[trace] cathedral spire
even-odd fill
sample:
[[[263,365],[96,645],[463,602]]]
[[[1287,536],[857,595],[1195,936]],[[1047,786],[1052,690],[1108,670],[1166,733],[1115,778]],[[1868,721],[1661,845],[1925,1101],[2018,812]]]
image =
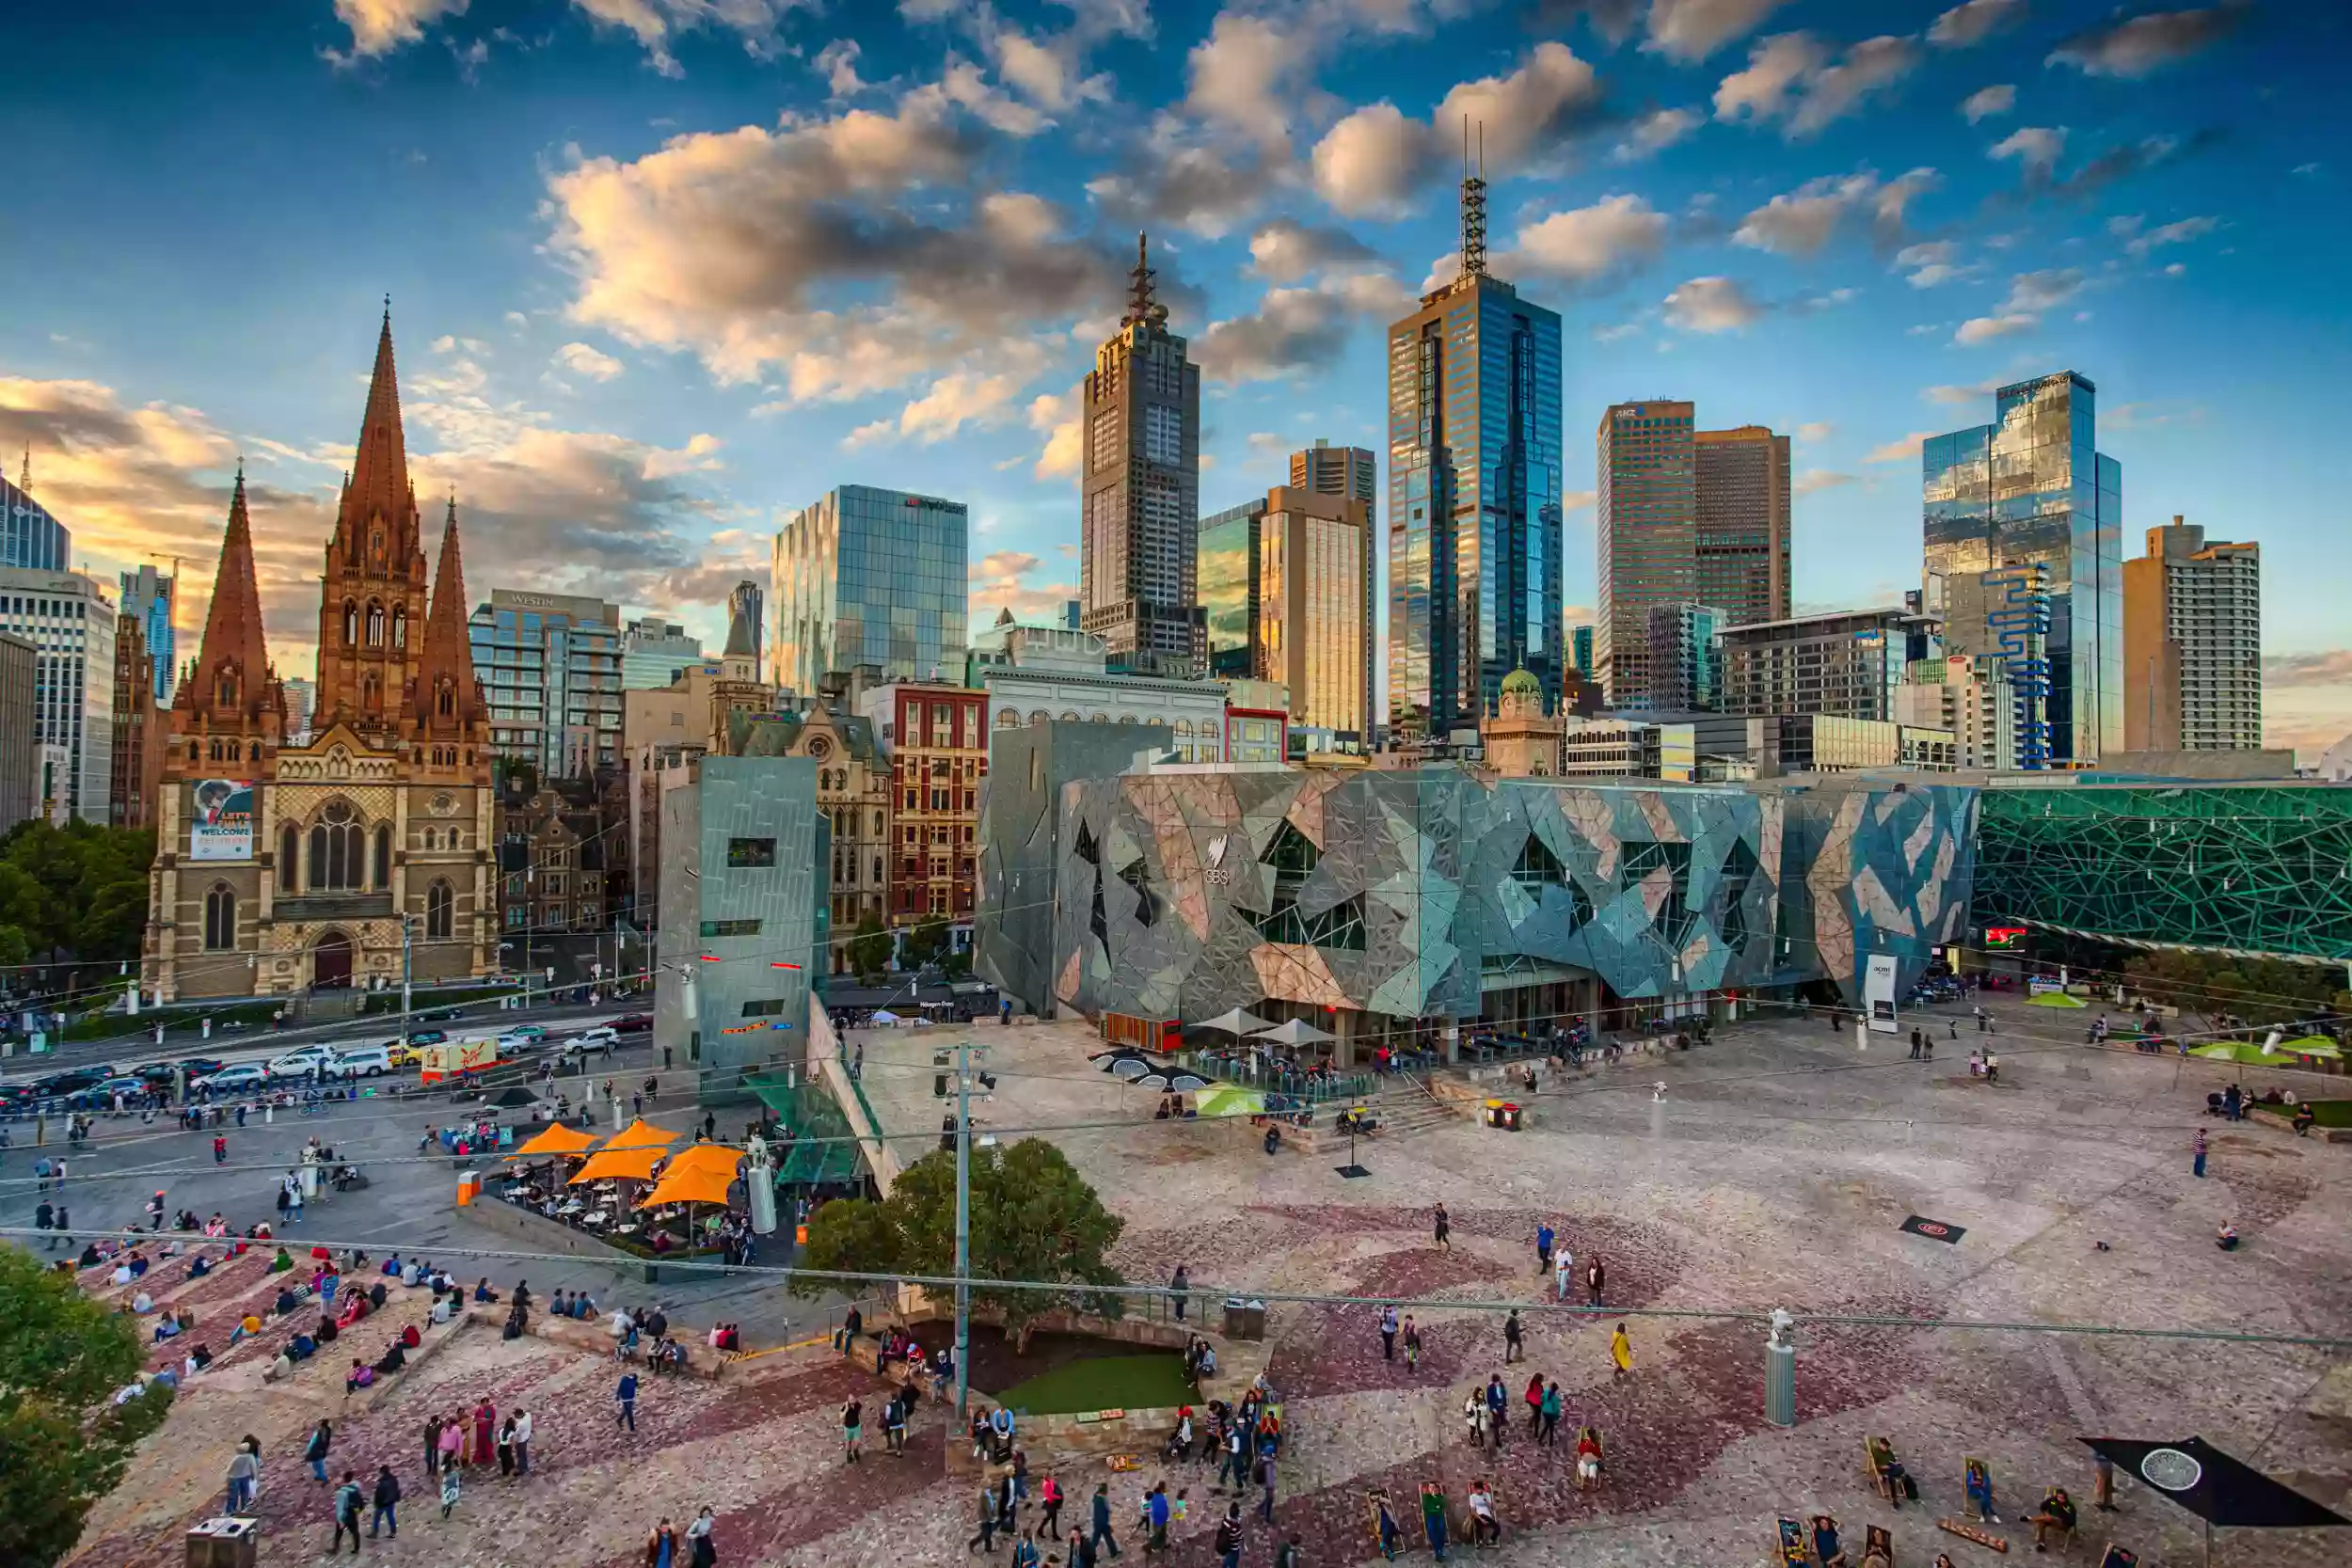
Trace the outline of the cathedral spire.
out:
[[[357,531],[372,515],[393,523],[414,515],[413,493],[407,467],[388,298],[382,321],[361,429],[337,529],[346,548],[358,548]]]
[[[471,660],[467,600],[454,494],[449,499],[421,652],[414,689],[415,719],[426,733],[452,734],[485,719],[485,705]]]
[[[219,562],[193,678],[183,685],[178,705],[206,711],[215,725],[223,727],[238,714],[258,716],[263,700],[268,666],[244,473],[240,460]]]

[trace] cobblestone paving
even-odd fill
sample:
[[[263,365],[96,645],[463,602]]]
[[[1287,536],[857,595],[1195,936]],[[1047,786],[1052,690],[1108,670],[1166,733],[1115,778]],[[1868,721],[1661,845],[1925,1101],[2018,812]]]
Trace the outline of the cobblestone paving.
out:
[[[1704,1051],[1551,1083],[1518,1136],[1460,1125],[1360,1149],[1372,1179],[1343,1182],[1321,1158],[1264,1155],[1231,1129],[1168,1124],[1055,1134],[1128,1223],[1117,1255],[1133,1278],[1160,1280],[1182,1259],[1200,1286],[1418,1298],[1427,1348],[1420,1370],[1382,1360],[1371,1307],[1274,1305],[1271,1375],[1285,1395],[1293,1437],[1278,1467],[1278,1529],[1301,1533],[1313,1568],[1375,1560],[1365,1492],[1388,1487],[1419,1545],[1411,1502],[1423,1480],[1439,1481],[1458,1507],[1474,1479],[1490,1478],[1509,1532],[1494,1568],[1724,1568],[1768,1562],[1774,1513],[1836,1513],[1856,1546],[1867,1523],[1890,1526],[1905,1568],[1947,1549],[1962,1568],[1990,1568],[1994,1554],[1934,1531],[1934,1516],[1956,1512],[1963,1456],[1992,1463],[2014,1558],[2031,1540],[2014,1523],[2051,1481],[2089,1496],[2084,1433],[2201,1434],[2342,1508],[2352,1481],[2352,1434],[2301,1409],[2335,1358],[2308,1348],[1857,1324],[1800,1330],[1798,1426],[1764,1422],[1761,1324],[1690,1314],[1714,1309],[2342,1333],[2352,1317],[2352,1230],[2338,1201],[2352,1152],[2250,1126],[2215,1132],[2209,1180],[2190,1177],[2186,1148],[2216,1075],[2199,1066],[2059,1048],[2023,1009],[2004,1019],[1999,1088],[1797,1024],[1738,1028]],[[366,1554],[391,1564],[633,1564],[652,1520],[716,1510],[722,1562],[803,1568],[893,1568],[964,1561],[977,1485],[943,1474],[943,1412],[925,1403],[906,1458],[885,1457],[869,1418],[866,1462],[841,1465],[836,1405],[855,1391],[875,1407],[881,1386],[820,1348],[762,1357],[716,1384],[646,1381],[635,1435],[613,1431],[611,1361],[475,1326],[433,1331],[418,1366],[345,1414],[338,1368],[261,1392],[258,1355],[202,1379],[92,1525],[79,1560],[107,1567],[180,1561],[179,1532],[215,1498],[232,1433],[264,1438],[263,1568],[315,1560],[329,1529],[325,1501],[294,1457],[317,1413],[342,1420],[333,1469],[392,1462],[409,1494],[399,1544],[369,1543]],[[1124,1101],[1086,1066],[1084,1032],[1041,1027],[993,1049],[998,1126],[1102,1119]],[[476,1470],[446,1525],[418,1475],[425,1417],[484,1398],[531,1410],[539,1432],[530,1478]],[[1138,1435],[1139,1470],[1054,1464],[1074,1521],[1105,1478],[1129,1560],[1136,1497],[1163,1475],[1193,1503],[1169,1561],[1199,1568],[1224,1502],[1205,1467],[1157,1468],[1157,1437]],[[2198,1561],[2190,1516],[2127,1481],[2119,1516],[2088,1515],[2080,1565],[2111,1535],[2153,1568]],[[1547,1216],[1579,1256],[1607,1259],[1609,1315],[1548,1313],[1531,1238]],[[2222,1534],[2216,1563],[2309,1568],[2345,1561],[2342,1539]],[[1922,1486],[1923,1505],[1893,1513],[1869,1490],[1861,1457],[1867,1435],[1890,1436]],[[1471,1447],[1459,1406],[1490,1371],[1503,1374],[1515,1420],[1500,1454]],[[1559,1449],[1529,1442],[1520,1393],[1535,1371],[1558,1380],[1568,1405]],[[1609,1473],[1591,1492],[1571,1485],[1565,1441],[1588,1421],[1606,1435]],[[1443,1302],[1526,1301],[1526,1361],[1505,1365],[1496,1317]],[[207,1318],[275,1287],[235,1273],[205,1284]],[[1915,1212],[1967,1227],[1958,1246],[1899,1231]],[[1614,1377],[1606,1342],[1625,1311],[1635,1370]],[[1252,1491],[1246,1564],[1272,1559]],[[1427,1206],[1442,1196],[1452,1212],[1452,1247],[1434,1245]],[[2248,1240],[2225,1258],[2210,1239],[2228,1219]],[[906,1115],[931,1114],[911,1087]]]

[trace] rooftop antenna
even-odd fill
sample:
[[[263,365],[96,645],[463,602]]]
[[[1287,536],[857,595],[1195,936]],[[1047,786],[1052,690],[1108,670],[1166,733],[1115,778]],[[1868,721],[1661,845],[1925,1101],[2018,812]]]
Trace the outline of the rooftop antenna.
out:
[[[1486,274],[1486,182],[1483,178],[1483,121],[1478,125],[1476,162],[1472,162],[1471,125],[1467,114],[1464,118],[1464,175],[1461,184],[1461,224],[1462,228],[1460,277],[1465,281]]]
[[[29,444],[27,444],[23,452],[19,488],[25,496],[26,499],[30,500],[30,483]]]
[[[1148,261],[1148,234],[1139,230],[1137,237],[1137,261],[1131,272],[1130,303],[1122,325],[1145,324],[1151,320],[1153,304],[1153,273]]]

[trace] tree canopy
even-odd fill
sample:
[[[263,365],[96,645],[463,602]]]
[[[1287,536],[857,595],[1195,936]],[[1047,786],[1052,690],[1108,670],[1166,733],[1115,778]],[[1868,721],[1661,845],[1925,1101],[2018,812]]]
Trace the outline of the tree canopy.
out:
[[[138,958],[147,912],[149,870],[155,851],[152,832],[112,829],[75,819],[60,829],[41,819],[27,819],[0,837],[0,966],[49,962],[116,963]]]
[[[1000,1313],[1006,1333],[1025,1348],[1031,1326],[1039,1316],[1075,1300],[1088,1311],[1118,1316],[1122,1300],[1084,1289],[1124,1282],[1105,1258],[1124,1227],[1057,1147],[1029,1137],[1007,1148],[975,1145],[970,1153],[971,1275],[976,1278],[1044,1281],[1073,1287],[1063,1291],[974,1286],[973,1303]],[[902,1171],[886,1200],[834,1200],[813,1214],[803,1261],[810,1269],[888,1275],[945,1276],[954,1274],[956,1174],[953,1151],[934,1150]],[[794,1291],[812,1295],[834,1288],[826,1280],[795,1280]]]
[[[75,1544],[91,1504],[119,1482],[137,1442],[161,1424],[170,1406],[170,1391],[159,1385],[118,1406],[111,1394],[135,1380],[144,1360],[136,1322],[86,1296],[68,1276],[48,1269],[22,1248],[0,1245],[0,1562],[43,1568],[59,1560]]]
[[[2156,1001],[2208,1019],[2226,1013],[2258,1025],[2352,1011],[2352,998],[2339,983],[2344,974],[2341,968],[2175,950],[2161,950],[2127,958],[2124,971],[2133,986]]]

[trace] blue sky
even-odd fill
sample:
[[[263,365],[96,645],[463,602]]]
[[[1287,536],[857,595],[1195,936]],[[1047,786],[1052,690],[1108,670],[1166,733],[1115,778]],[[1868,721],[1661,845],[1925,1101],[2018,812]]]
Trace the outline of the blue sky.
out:
[[[1995,384],[2073,367],[2101,388],[2102,447],[2125,466],[2126,537],[2174,514],[2264,546],[2273,736],[2311,747],[2352,729],[2351,524],[2342,481],[2347,213],[2346,12],[2325,5],[1766,0],[1265,0],[1219,8],[1148,0],[266,0],[219,9],[139,3],[11,8],[0,26],[9,243],[0,257],[0,451],[30,444],[36,486],[70,522],[93,570],[183,554],[207,578],[237,456],[253,477],[270,635],[283,673],[307,673],[326,509],[356,429],[381,296],[390,294],[420,490],[458,492],[475,594],[499,585],[588,592],[719,629],[717,606],[787,512],[843,481],[923,489],[972,503],[975,614],[1040,610],[1074,592],[1075,479],[1070,393],[1112,318],[1137,228],[1150,228],[1175,318],[1204,365],[1204,511],[1281,481],[1284,452],[1317,436],[1374,446],[1383,398],[1380,327],[1454,250],[1460,116],[1483,119],[1495,268],[1565,316],[1566,488],[1590,492],[1593,424],[1613,400],[1691,397],[1706,424],[1769,423],[1797,440],[1796,594],[1803,608],[1888,600],[1918,576],[1917,437],[1987,419]],[[1570,515],[1567,600],[1594,600],[1590,502]]]

